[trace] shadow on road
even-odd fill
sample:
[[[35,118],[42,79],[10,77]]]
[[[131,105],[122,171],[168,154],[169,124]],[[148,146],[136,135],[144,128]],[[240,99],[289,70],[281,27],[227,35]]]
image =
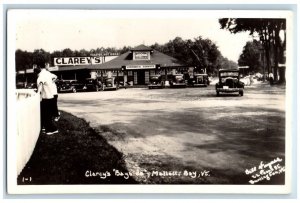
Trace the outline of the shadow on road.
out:
[[[168,178],[150,177],[147,183],[176,183],[189,184],[193,183],[202,184],[248,184],[249,178],[245,174],[245,169],[258,165],[262,161],[267,162],[277,157],[285,158],[285,116],[284,112],[271,109],[248,107],[229,107],[225,109],[221,108],[208,109],[190,108],[177,112],[155,111],[145,111],[140,114],[145,115],[136,119],[129,124],[117,123],[98,127],[97,132],[110,132],[104,137],[110,142],[122,142],[125,148],[130,146],[134,140],[144,140],[150,147],[148,152],[146,148],[140,151],[137,148],[129,155],[140,167],[149,170],[185,170],[187,169],[192,171],[207,170],[211,171],[211,176],[204,179]],[[272,181],[264,181],[259,184],[284,184],[284,174],[272,179]],[[164,148],[171,149],[169,153]],[[136,149],[138,155],[134,155]],[[163,139],[168,140],[163,143]],[[162,138],[160,135],[166,135]]]

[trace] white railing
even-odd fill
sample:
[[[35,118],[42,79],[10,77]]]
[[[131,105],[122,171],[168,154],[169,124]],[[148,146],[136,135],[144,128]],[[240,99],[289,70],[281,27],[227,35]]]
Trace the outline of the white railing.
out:
[[[19,89],[16,91],[17,107],[16,111],[17,115],[16,119],[17,119],[17,149],[16,148],[17,154],[17,171],[19,175],[30,158],[35,147],[37,140],[39,136],[41,126],[40,125],[40,96],[32,90],[28,89]]]

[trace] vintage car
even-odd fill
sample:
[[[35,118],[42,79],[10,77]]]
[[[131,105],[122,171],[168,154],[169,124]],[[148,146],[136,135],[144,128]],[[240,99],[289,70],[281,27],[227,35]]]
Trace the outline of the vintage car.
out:
[[[86,87],[86,90],[89,91],[97,91],[101,90],[102,86],[102,84],[100,80],[92,78],[86,78],[84,82]]]
[[[193,87],[207,87],[210,83],[209,79],[207,74],[194,74],[192,78],[191,76],[187,81],[188,86]]]
[[[74,93],[78,91],[82,91],[86,90],[86,85],[83,83],[81,83],[76,80],[57,80],[56,83],[58,92],[74,92]]]
[[[25,82],[17,82],[16,85],[17,90],[18,89],[22,89],[26,88],[26,84],[28,83]]]
[[[115,83],[114,78],[109,77],[105,77],[104,79],[103,77],[102,88],[103,92],[105,90],[117,90],[118,88],[118,87]]]
[[[239,70],[235,69],[220,69],[219,72],[219,82],[216,83],[216,92],[218,97],[220,94],[221,93],[231,93],[238,92],[240,96],[243,96],[244,90],[244,83],[240,81],[240,74]]]
[[[32,89],[37,90],[37,84],[32,82],[17,82],[16,84],[16,88],[19,89]]]
[[[170,87],[176,88],[177,87],[186,87],[185,79],[184,78],[183,74],[173,74],[175,75],[171,75],[170,80],[169,78]]]
[[[151,77],[150,75],[149,82],[148,88],[150,89],[157,88],[163,88],[164,86],[164,82],[162,80],[162,76],[160,75],[152,75]]]
[[[32,82],[31,83],[27,83],[26,88],[28,89],[32,89],[37,90],[37,84]]]

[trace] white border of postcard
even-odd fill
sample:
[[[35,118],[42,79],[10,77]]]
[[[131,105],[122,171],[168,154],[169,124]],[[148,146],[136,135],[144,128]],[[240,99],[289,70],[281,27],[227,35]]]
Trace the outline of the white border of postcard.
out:
[[[295,91],[291,79],[294,73],[295,69],[291,68],[287,68],[286,73],[287,80],[286,89],[286,147],[285,159],[286,157],[285,185],[124,185],[32,185],[17,185],[16,162],[16,140],[14,134],[16,136],[14,107],[16,102],[14,93],[15,85],[15,66],[14,61],[16,28],[15,27],[16,19],[20,17],[17,10],[12,9],[7,16],[7,65],[7,121],[7,172],[8,194],[64,194],[69,193],[73,194],[78,193],[216,193],[220,194],[224,193],[239,194],[287,194],[291,192],[291,169],[292,165],[291,160],[291,142],[292,130],[291,121],[293,109],[292,108],[292,92]],[[133,18],[137,16],[156,19],[163,18],[185,18],[190,17],[217,18],[234,17],[257,18],[287,18],[287,43],[286,56],[287,60],[286,67],[293,67],[293,30],[294,20],[292,11],[245,10],[241,11],[227,10],[203,10],[139,10],[100,10],[103,17],[121,18],[125,16],[128,18]],[[43,9],[34,11],[39,12],[43,13]],[[82,12],[79,10],[73,10],[73,12]]]

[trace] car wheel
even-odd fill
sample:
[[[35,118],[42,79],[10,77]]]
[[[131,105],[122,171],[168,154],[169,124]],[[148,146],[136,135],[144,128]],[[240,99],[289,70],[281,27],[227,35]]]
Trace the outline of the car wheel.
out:
[[[220,94],[218,90],[216,93],[217,93],[217,97],[221,95]]]
[[[243,96],[243,91],[241,91],[239,92],[240,96]]]
[[[73,87],[72,92],[75,93],[77,92],[75,87],[74,89]]]

